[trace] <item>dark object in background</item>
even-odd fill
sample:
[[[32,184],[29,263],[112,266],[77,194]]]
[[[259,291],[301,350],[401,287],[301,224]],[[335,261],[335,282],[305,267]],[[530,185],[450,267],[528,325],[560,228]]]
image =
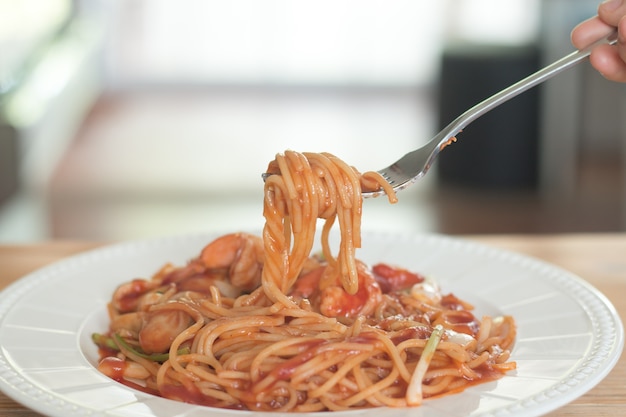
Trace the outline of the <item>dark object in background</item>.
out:
[[[486,188],[532,188],[538,185],[538,133],[539,85],[505,103],[471,123],[457,136],[458,140],[441,153],[437,166],[439,179],[444,183]],[[539,53],[536,47],[512,47],[477,45],[461,45],[444,50],[439,88],[439,124],[441,129],[468,109],[495,93],[535,72],[539,67]]]
[[[17,141],[15,128],[3,123],[0,119],[0,204],[6,200],[15,192],[18,187],[17,150]]]

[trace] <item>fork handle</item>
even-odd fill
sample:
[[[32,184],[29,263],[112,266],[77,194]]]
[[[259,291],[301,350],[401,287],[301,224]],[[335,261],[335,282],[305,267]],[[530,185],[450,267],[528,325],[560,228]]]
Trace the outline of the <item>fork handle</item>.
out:
[[[585,48],[571,53],[514,84],[497,93],[474,106],[458,117],[443,131],[447,132],[446,138],[441,138],[440,145],[446,142],[450,138],[458,133],[469,124],[494,108],[535,86],[572,67],[588,57],[593,49],[599,45],[605,44],[612,45],[617,42],[617,30],[615,29],[608,35]]]

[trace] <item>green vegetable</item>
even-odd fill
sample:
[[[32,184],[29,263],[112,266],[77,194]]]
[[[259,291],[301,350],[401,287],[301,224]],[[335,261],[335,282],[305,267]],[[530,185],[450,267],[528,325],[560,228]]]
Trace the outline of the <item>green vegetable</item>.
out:
[[[122,348],[150,361],[161,363],[169,359],[169,353],[147,354],[129,345],[119,334],[114,334],[112,338],[105,335],[95,333],[91,335],[94,343],[100,347],[116,351],[120,351]],[[190,353],[190,349],[186,347],[178,350],[177,354],[182,355]]]
[[[113,339],[105,335],[97,333],[93,333],[92,335],[92,339],[94,343],[98,346],[102,348],[108,349],[116,351],[120,351],[118,346]]]
[[[153,354],[147,354],[136,349],[130,346],[122,337],[117,334],[114,334],[114,338],[116,343],[121,347],[127,350],[132,352],[137,355],[148,360],[160,363],[164,362],[169,359],[169,353]],[[188,354],[191,350],[188,348],[182,348],[177,351],[178,355]]]

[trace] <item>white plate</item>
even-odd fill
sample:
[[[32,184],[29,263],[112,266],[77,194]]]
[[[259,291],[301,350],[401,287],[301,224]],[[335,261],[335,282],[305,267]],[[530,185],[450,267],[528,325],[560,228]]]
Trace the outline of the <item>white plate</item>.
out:
[[[518,323],[518,338],[512,355],[519,369],[496,381],[472,387],[461,393],[427,401],[421,407],[410,409],[376,409],[340,412],[349,416],[384,417],[539,416],[568,403],[588,391],[605,377],[619,359],[623,346],[623,328],[615,309],[605,297],[583,280],[554,266],[520,255],[458,239],[435,235],[408,236],[365,234],[358,257],[369,263],[381,261],[404,266],[432,277],[439,282],[445,292],[451,292],[473,303],[478,315],[512,314]],[[0,388],[13,399],[45,415],[56,417],[87,416],[175,417],[277,415],[273,414],[213,409],[176,402],[135,391],[104,376],[95,369],[97,352],[90,339],[90,333],[107,329],[105,305],[117,284],[134,278],[149,276],[167,261],[183,264],[215,236],[197,235],[124,243],[102,248],[69,258],[35,272],[16,282],[0,294]]]

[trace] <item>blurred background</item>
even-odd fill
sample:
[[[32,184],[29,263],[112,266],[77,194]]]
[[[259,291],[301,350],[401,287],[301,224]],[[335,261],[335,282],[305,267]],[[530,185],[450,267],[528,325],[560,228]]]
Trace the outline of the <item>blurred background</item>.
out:
[[[262,173],[275,154],[286,150],[331,152],[363,171],[381,168],[426,141],[467,108],[571,51],[569,32],[579,22],[595,14],[598,0],[452,0],[431,2],[367,0],[266,0],[262,2],[250,0],[0,0],[0,242],[24,242],[54,239],[126,240],[161,235],[262,228]],[[400,194],[400,203],[390,207],[384,198],[364,201],[363,229],[456,234],[477,233],[547,233],[620,231],[626,228],[626,191],[623,167],[626,137],[626,87],[606,81],[585,63],[509,102],[470,125],[446,151],[428,176]]]

